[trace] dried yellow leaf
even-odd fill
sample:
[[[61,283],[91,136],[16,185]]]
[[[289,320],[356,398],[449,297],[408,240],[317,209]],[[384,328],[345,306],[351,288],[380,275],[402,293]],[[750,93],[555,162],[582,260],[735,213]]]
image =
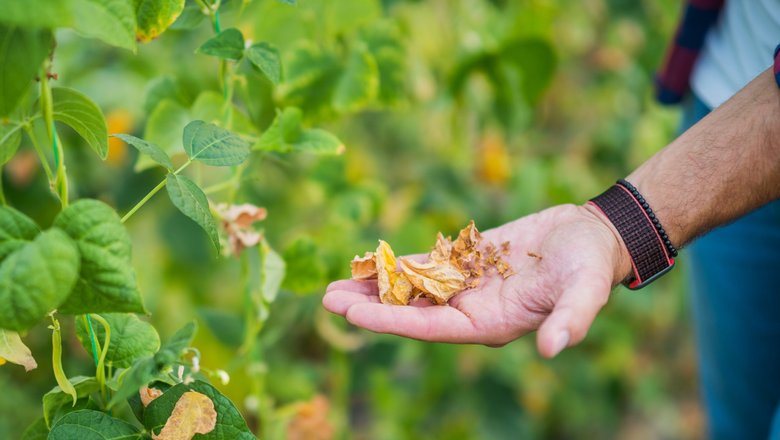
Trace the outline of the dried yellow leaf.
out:
[[[430,255],[430,260],[439,263],[447,262],[451,259],[453,244],[449,238],[445,238],[440,231],[437,235],[437,241]]]
[[[376,251],[376,262],[378,285],[379,296],[382,303],[393,303],[391,293],[397,277],[396,268],[396,258],[391,248],[387,242],[380,240],[379,245]]]
[[[159,435],[152,434],[152,438],[156,440],[190,440],[197,434],[207,434],[214,430],[216,426],[217,413],[212,400],[207,396],[201,393],[194,391],[187,391],[178,399],[170,416],[161,430]]]
[[[437,304],[443,304],[447,302],[451,296],[463,290],[466,286],[466,277],[453,265],[449,263],[438,263],[434,262],[418,263],[407,259],[401,258],[400,263],[402,270],[409,280],[414,286],[430,296]]]
[[[364,257],[355,256],[351,263],[351,267],[352,279],[360,280],[377,279],[377,272],[376,255],[372,252],[366,252]]]
[[[393,304],[404,305],[409,303],[413,295],[414,287],[405,273],[398,273],[393,284],[389,297],[389,302]]]
[[[155,388],[150,388],[145,385],[139,390],[140,399],[142,403],[143,407],[147,407],[152,401],[163,394],[162,390]]]

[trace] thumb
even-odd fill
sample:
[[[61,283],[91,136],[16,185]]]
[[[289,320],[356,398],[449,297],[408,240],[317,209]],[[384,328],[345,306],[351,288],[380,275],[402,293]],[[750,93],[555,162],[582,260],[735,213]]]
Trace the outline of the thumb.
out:
[[[575,345],[584,339],[595,317],[608,300],[611,288],[611,281],[602,276],[595,276],[591,273],[578,276],[563,292],[552,311],[541,325],[537,333],[537,341],[538,349],[541,355],[548,358],[554,357],[566,347]]]

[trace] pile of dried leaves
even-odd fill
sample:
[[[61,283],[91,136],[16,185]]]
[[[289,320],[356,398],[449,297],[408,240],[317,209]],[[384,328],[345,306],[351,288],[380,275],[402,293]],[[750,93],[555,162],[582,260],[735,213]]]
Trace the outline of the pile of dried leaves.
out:
[[[502,258],[510,253],[510,242],[501,243],[500,249],[489,242],[482,246],[482,237],[472,221],[461,231],[455,241],[438,233],[436,244],[425,262],[421,263],[407,258],[396,258],[389,244],[380,240],[376,252],[366,252],[364,257],[355,257],[352,262],[352,278],[358,280],[377,280],[380,299],[382,303],[405,305],[418,298],[427,298],[437,304],[445,304],[454,295],[464,290],[477,287],[481,277],[494,271],[505,278],[513,274],[512,267]]]

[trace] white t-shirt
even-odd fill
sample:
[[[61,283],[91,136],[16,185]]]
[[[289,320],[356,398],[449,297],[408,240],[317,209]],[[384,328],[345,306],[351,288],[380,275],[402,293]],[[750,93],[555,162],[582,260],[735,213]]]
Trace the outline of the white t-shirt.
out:
[[[691,80],[691,88],[700,99],[712,109],[719,106],[772,64],[773,51],[780,42],[780,0],[726,0],[725,6],[719,17],[718,21],[710,30],[705,40],[704,46],[693,72]]]

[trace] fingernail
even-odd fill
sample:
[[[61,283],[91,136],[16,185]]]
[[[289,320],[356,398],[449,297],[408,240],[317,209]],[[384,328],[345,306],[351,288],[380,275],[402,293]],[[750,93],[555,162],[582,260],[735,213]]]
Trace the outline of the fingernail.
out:
[[[558,335],[555,340],[554,349],[551,357],[557,356],[563,349],[567,347],[570,339],[570,335],[568,330],[562,330]]]

